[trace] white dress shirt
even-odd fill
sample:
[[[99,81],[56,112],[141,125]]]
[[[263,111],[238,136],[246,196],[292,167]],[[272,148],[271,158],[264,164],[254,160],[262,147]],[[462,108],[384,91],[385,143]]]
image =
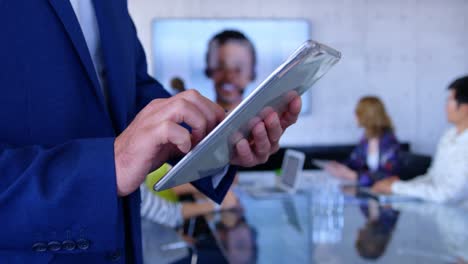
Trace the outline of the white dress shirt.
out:
[[[107,101],[107,85],[105,75],[105,69],[102,57],[101,43],[98,25],[92,0],[69,0],[72,6],[81,28],[95,69],[103,94]]]
[[[451,128],[444,134],[439,143],[435,157],[427,173],[412,180],[406,182],[402,181],[396,182],[392,185],[392,193],[411,196],[436,202],[462,202],[468,198],[468,129],[457,135],[456,128]]]
[[[375,172],[379,169],[380,157],[379,151],[379,147],[377,145],[377,149],[375,151],[371,152],[372,151],[367,150],[367,156],[366,160],[367,166],[371,172]]]

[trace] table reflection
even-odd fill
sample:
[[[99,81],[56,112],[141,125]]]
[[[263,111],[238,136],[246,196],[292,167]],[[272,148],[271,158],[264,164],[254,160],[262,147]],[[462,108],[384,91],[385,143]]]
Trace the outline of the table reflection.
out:
[[[468,257],[468,207],[458,206],[440,205],[415,201],[379,203],[370,197],[361,197],[355,188],[342,188],[339,182],[328,178],[321,172],[301,180],[302,191],[293,195],[286,195],[280,198],[268,199],[254,199],[244,190],[243,181],[250,187],[274,182],[274,175],[270,180],[265,172],[259,173],[241,173],[237,191],[244,209],[243,211],[245,219],[257,233],[257,263],[368,263],[372,262],[383,263],[464,263]],[[255,182],[256,178],[261,183]]]
[[[367,219],[365,225],[358,230],[356,242],[356,250],[362,258],[375,260],[381,257],[385,251],[394,231],[399,215],[399,211],[394,210],[391,206],[380,206],[376,201],[370,200],[369,202],[362,205],[360,207],[363,214]]]
[[[225,255],[229,263],[244,264],[256,263],[257,257],[257,234],[255,228],[254,228],[248,224],[242,210],[233,210],[224,212],[219,215],[220,216],[219,220],[216,224],[216,233],[221,244]]]
[[[286,194],[272,198],[253,198],[250,187],[274,182],[274,173],[268,180],[268,173],[240,173],[239,186],[234,189],[242,206],[237,209],[204,216],[216,244],[220,249],[225,262],[232,263],[388,263],[465,263],[468,258],[468,209],[464,207],[433,204],[413,201],[379,204],[376,200],[369,197],[361,197],[355,188],[348,187],[343,189],[340,185],[321,176],[301,185],[303,190],[295,194]],[[203,252],[203,247],[198,242],[198,252]],[[260,183],[254,182],[255,176]]]

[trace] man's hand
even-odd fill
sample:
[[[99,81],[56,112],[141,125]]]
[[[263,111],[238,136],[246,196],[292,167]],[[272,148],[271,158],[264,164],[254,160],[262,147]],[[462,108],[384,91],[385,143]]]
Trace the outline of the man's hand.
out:
[[[400,180],[398,176],[391,176],[391,177],[381,180],[377,182],[373,185],[371,189],[373,192],[385,194],[391,194],[392,192],[392,187],[393,183],[398,181]]]
[[[260,115],[263,120],[260,120],[254,125],[249,139],[242,139],[236,144],[233,158],[231,160],[231,164],[246,167],[251,167],[266,162],[271,154],[275,153],[279,148],[279,140],[286,129],[297,121],[301,108],[301,99],[296,92],[289,94],[289,104],[287,110],[280,116],[275,112],[267,109]]]
[[[190,90],[167,99],[155,99],[143,109],[115,141],[114,146],[117,183],[117,189],[119,196],[125,196],[136,190],[144,180],[147,174],[171,158],[181,154],[186,153],[220,122],[225,116],[224,110],[220,107],[194,90]],[[184,123],[191,127],[192,134],[179,124]]]
[[[220,122],[224,119],[225,113],[223,109],[194,90],[189,90],[167,99],[155,99],[139,113],[128,127],[116,139],[114,143],[118,196],[125,196],[135,191],[144,180],[147,174],[171,158],[186,153],[203,138]],[[301,98],[295,93],[290,93],[289,98],[289,104],[287,110],[279,117],[275,111],[267,111],[263,113],[262,119],[254,124],[249,140],[243,139],[236,144],[231,164],[248,167],[266,162],[269,156],[279,149],[279,140],[286,128],[296,122],[301,109]],[[192,128],[192,134],[179,123],[185,123]]]

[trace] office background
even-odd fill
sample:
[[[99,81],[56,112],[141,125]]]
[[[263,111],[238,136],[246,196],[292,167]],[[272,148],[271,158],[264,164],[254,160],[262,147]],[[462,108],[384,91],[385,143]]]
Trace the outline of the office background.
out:
[[[255,79],[245,87],[244,98],[249,94],[285,60],[311,35],[309,21],[302,19],[184,19],[161,19],[155,18],[152,23],[151,42],[152,58],[148,59],[152,62],[153,74],[165,87],[169,87],[172,79],[178,77],[183,80],[187,88],[195,88],[203,95],[212,100],[216,99],[213,81],[204,73],[207,66],[206,58],[210,39],[224,30],[237,30],[246,36],[252,43],[256,54]],[[302,113],[308,113],[311,95],[307,94],[303,96],[303,104]],[[283,37],[281,40],[277,38],[279,31]]]
[[[438,140],[447,125],[444,111],[446,92],[446,87],[452,80],[468,71],[468,52],[466,48],[468,41],[468,1],[462,0],[294,0],[287,1],[273,0],[252,1],[248,0],[228,1],[212,0],[129,0],[129,8],[136,25],[148,59],[152,58],[151,41],[151,23],[154,18],[304,18],[311,22],[314,39],[330,45],[343,53],[343,60],[314,87],[311,96],[311,114],[301,118],[296,126],[290,128],[282,142],[283,146],[306,145],[322,145],[346,143],[355,143],[363,132],[355,126],[354,107],[360,97],[369,94],[379,95],[386,104],[397,129],[397,135],[401,140],[410,142],[414,151],[426,154],[433,154]],[[153,63],[148,61],[151,73]]]

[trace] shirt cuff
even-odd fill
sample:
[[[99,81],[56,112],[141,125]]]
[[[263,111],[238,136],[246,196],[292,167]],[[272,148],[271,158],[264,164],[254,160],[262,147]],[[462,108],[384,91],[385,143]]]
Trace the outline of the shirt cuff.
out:
[[[400,181],[395,181],[397,182],[392,183],[391,188],[392,193],[395,194],[403,194],[404,191],[403,192],[402,188],[404,189],[404,185],[406,184]]]
[[[215,175],[214,175],[211,177],[212,181],[212,185],[215,190],[217,188],[224,177],[229,169],[229,165],[226,165],[222,171]]]

